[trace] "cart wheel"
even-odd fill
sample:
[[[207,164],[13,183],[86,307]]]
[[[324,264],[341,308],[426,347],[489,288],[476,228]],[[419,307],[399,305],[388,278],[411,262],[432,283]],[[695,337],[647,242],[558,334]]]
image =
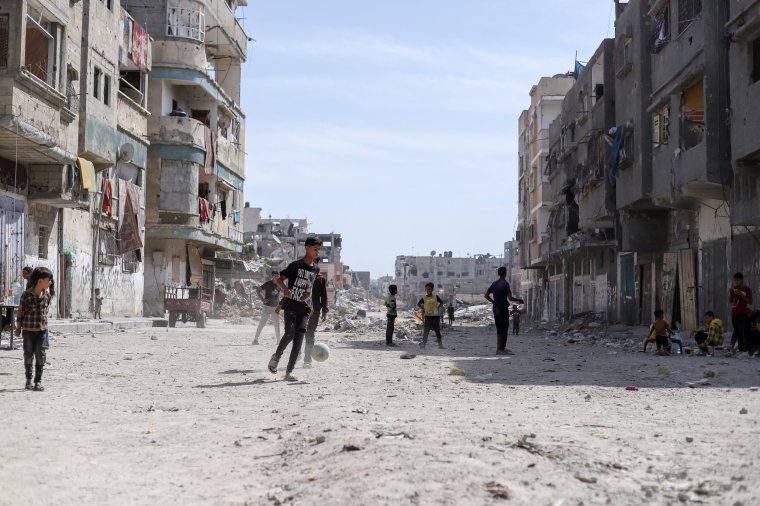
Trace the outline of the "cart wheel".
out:
[[[175,312],[169,312],[169,327],[175,327],[176,325],[177,317],[177,313]]]
[[[205,312],[201,312],[198,317],[197,322],[196,321],[197,328],[205,328],[206,326],[206,314]]]

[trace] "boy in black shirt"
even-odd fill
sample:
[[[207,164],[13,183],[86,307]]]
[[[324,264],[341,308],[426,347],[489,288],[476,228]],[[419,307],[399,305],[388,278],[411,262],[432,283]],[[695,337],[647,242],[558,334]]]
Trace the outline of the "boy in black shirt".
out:
[[[268,368],[272,373],[276,375],[278,363],[288,344],[293,343],[285,377],[285,381],[298,381],[292,374],[302,346],[308,318],[311,312],[312,292],[314,282],[319,272],[319,268],[314,262],[319,255],[322,243],[318,238],[310,237],[305,240],[305,255],[303,259],[291,263],[277,275],[274,275],[272,281],[281,289],[283,296],[282,304],[284,309],[285,332],[275,352],[269,361]]]
[[[275,308],[279,305],[280,299],[280,289],[271,280],[264,283],[256,289],[256,294],[262,302],[264,304],[257,329],[256,330],[254,339],[252,345],[259,345],[258,338],[270,317],[274,326],[277,343],[279,344],[280,337],[279,314],[275,313]],[[277,275],[276,271],[271,275]]]

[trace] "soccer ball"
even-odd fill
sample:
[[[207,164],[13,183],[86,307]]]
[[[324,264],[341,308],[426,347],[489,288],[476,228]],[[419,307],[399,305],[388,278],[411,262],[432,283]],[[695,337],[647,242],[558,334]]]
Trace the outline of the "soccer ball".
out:
[[[312,359],[319,362],[323,362],[327,360],[330,352],[329,348],[326,344],[321,342],[316,342],[311,351],[311,355]]]

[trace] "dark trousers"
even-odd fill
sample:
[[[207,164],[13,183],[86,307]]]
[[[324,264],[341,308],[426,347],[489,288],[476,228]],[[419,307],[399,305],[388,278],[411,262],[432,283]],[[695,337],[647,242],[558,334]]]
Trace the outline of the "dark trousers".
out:
[[[732,315],[732,320],[733,330],[731,342],[731,350],[734,346],[738,341],[738,348],[740,352],[748,351],[749,323],[749,317],[746,315]]]
[[[288,364],[286,369],[286,373],[290,373],[294,370],[303,342],[307,324],[309,313],[297,313],[285,310],[284,314],[285,332],[276,350],[275,355],[278,361],[282,356],[286,348],[291,342],[293,343]]]
[[[32,370],[33,364],[35,369],[34,380],[35,384],[41,381],[44,366],[46,359],[46,352],[43,346],[44,338],[46,331],[42,330],[36,331],[22,330],[23,342],[25,374],[28,381],[32,380]]]
[[[396,315],[387,315],[386,336],[386,344],[392,344],[394,330]]]
[[[656,346],[658,351],[664,350],[670,353],[671,349],[669,337],[666,335],[656,335]]]
[[[697,332],[694,336],[697,343],[701,351],[706,352],[708,351],[707,338],[708,340],[708,333],[704,332]]]
[[[440,316],[424,316],[423,339],[423,345],[427,343],[429,333],[431,329],[435,332],[438,342],[441,343],[442,341],[442,337],[440,327]]]
[[[450,326],[453,326],[455,319],[455,317],[450,315],[448,317],[448,322]]]
[[[513,335],[518,335],[519,333],[520,321],[520,317],[513,317],[512,319]]]
[[[494,318],[496,326],[497,338],[497,351],[504,351],[506,348],[507,340],[509,329],[509,315],[506,308],[500,308],[495,305],[494,304],[493,309]]]
[[[309,316],[307,323],[305,335],[304,365],[312,362],[311,352],[315,342],[315,333],[320,317],[319,311],[316,311]]]

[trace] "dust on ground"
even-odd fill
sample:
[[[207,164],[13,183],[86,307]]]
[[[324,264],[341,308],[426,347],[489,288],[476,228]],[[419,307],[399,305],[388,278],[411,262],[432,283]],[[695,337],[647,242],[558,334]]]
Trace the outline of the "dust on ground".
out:
[[[755,470],[760,460],[758,417],[760,413],[760,360],[686,355],[662,357],[636,352],[640,336],[635,329],[531,329],[527,334],[508,338],[515,356],[495,356],[494,328],[478,319],[444,329],[445,350],[417,347],[418,327],[411,318],[401,318],[399,348],[385,348],[381,314],[351,318],[353,327],[340,316],[320,328],[316,338],[331,346],[330,359],[309,369],[296,368],[297,384],[282,381],[285,356],[276,377],[265,369],[275,344],[272,326],[265,327],[261,346],[250,346],[254,327],[209,321],[209,329],[196,329],[192,324],[117,333],[54,336],[45,373],[46,392],[24,391],[22,351],[0,351],[1,409],[0,504],[185,504],[328,505],[507,504],[554,505],[605,504],[759,504],[760,492]]]

